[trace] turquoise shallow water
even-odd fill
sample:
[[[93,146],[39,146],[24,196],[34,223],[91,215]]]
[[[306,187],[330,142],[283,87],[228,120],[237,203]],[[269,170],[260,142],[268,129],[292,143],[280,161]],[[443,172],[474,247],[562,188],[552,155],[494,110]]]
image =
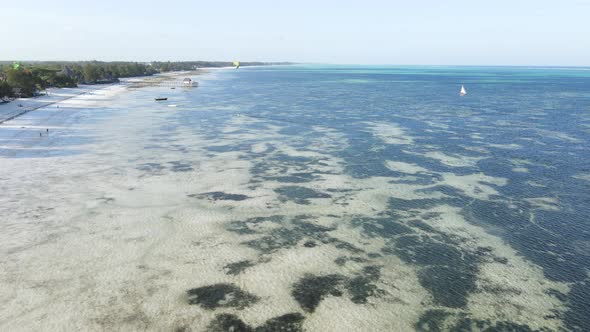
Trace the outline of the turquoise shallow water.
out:
[[[64,306],[79,301],[81,326],[108,329],[161,329],[228,331],[361,331],[585,331],[590,329],[590,69],[581,68],[337,66],[301,65],[224,70],[197,77],[201,87],[192,90],[156,88],[134,90],[114,98],[106,108],[78,110],[70,117],[49,111],[43,121],[60,122],[45,141],[14,128],[2,128],[0,161],[21,177],[2,184],[11,193],[2,200],[13,237],[7,238],[6,280],[17,280],[7,288],[31,290],[38,297],[39,284],[21,285],[17,281],[47,277],[42,285],[61,285],[62,276],[50,276],[43,264],[70,266],[72,280],[93,280],[67,294]],[[54,236],[28,247],[18,227],[32,220],[31,226],[65,220],[72,225],[43,231]],[[100,272],[76,270],[71,265],[95,255],[95,251],[116,260],[92,260]],[[28,324],[36,320],[2,313],[0,324]],[[54,296],[34,308],[60,308],[60,297]],[[6,307],[26,307],[19,295],[10,296]],[[33,218],[24,201],[42,211]],[[458,95],[461,84],[469,91],[465,98]],[[170,98],[164,103],[153,103],[154,96]],[[79,248],[70,256],[62,254],[68,247]],[[33,112],[18,121],[36,121]],[[38,310],[37,322],[50,316]],[[39,189],[38,177],[49,184]],[[76,241],[93,244],[91,251]],[[117,270],[117,277],[100,273]]]

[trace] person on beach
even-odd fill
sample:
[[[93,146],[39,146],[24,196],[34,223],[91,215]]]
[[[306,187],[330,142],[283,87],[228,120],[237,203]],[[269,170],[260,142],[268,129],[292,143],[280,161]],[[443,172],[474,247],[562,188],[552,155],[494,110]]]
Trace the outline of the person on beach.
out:
[[[40,137],[42,137],[42,133],[41,132],[39,133]]]
[[[49,130],[47,127],[46,132],[48,135]]]

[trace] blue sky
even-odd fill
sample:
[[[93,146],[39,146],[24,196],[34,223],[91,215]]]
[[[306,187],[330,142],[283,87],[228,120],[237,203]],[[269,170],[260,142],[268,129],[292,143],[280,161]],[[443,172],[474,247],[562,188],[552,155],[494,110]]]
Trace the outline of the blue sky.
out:
[[[54,0],[50,1],[0,0],[0,26],[3,33],[0,42],[0,60],[167,60],[202,60],[283,61],[360,64],[436,64],[493,65],[557,65],[590,66],[590,0],[518,0],[470,1],[464,0],[366,1],[307,1],[234,0],[212,1],[152,1],[98,0],[92,1]]]

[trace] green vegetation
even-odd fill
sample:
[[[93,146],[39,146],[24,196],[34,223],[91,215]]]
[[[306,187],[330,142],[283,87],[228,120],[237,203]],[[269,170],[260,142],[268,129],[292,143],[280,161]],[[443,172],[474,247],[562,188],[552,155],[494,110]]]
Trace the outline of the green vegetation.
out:
[[[121,78],[139,76],[147,76],[163,72],[186,70],[192,70],[203,67],[217,67],[232,66],[232,62],[189,61],[185,62],[156,62],[148,63],[126,62],[107,62],[91,61],[89,62],[32,62],[24,63],[0,62],[0,101],[16,97],[29,97],[33,96],[49,87],[75,87],[79,84],[96,84],[117,82]],[[278,64],[278,63],[245,62],[241,66]]]

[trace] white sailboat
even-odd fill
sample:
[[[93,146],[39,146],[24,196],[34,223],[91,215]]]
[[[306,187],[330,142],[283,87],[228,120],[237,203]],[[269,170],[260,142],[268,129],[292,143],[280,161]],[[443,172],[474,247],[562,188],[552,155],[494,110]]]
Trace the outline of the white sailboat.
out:
[[[462,84],[460,92],[460,96],[465,96],[467,93],[463,85]]]

